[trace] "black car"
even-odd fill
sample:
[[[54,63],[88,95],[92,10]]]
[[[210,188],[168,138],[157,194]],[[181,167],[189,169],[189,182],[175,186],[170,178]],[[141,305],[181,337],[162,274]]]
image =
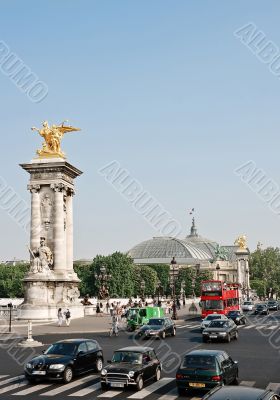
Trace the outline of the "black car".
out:
[[[227,315],[228,318],[234,321],[236,325],[244,324],[245,326],[246,322],[246,318],[244,314],[241,311],[237,310],[231,310],[233,311],[229,311],[229,313]]]
[[[274,300],[269,300],[267,303],[268,309],[271,310],[277,310],[275,311],[279,310],[279,305],[278,301]]]
[[[220,350],[202,350],[193,350],[185,355],[183,361],[176,374],[176,383],[179,395],[185,394],[187,390],[193,389],[208,390],[213,388],[218,385],[221,386],[225,384],[238,384],[238,365],[237,361],[233,361],[231,357],[224,351]]]
[[[25,375],[28,381],[33,382],[40,379],[47,379],[62,380],[66,383],[70,382],[74,376],[93,370],[100,372],[103,366],[103,352],[97,341],[88,339],[66,339],[52,344],[43,354],[32,359],[25,365]]]
[[[176,326],[174,322],[171,318],[166,317],[164,318],[151,318],[146,325],[142,326],[138,331],[135,336],[137,338],[141,337],[146,338],[152,338],[150,337],[160,338],[160,336],[163,340],[167,335],[174,336],[176,335]]]
[[[254,313],[255,315],[259,314],[260,315],[267,315],[269,314],[269,310],[267,304],[257,304],[255,308]]]
[[[239,399],[246,400],[279,400],[280,398],[275,392],[271,390],[267,390],[243,386],[236,387],[232,386],[226,386],[222,387],[218,387],[212,390],[203,397],[202,400],[241,400]]]
[[[130,385],[134,387],[139,391],[143,388],[144,382],[151,379],[158,381],[161,376],[161,364],[153,348],[147,347],[138,347],[129,347],[123,348],[114,352],[112,359],[107,366],[104,367],[101,372],[101,388],[104,389],[117,387],[118,388],[122,388],[130,386]]]
[[[204,342],[215,340],[220,340],[224,341],[229,342],[234,338],[234,339],[238,339],[238,330],[236,325],[233,320],[227,319],[229,320],[213,320],[207,328],[205,328],[202,334],[202,338]]]

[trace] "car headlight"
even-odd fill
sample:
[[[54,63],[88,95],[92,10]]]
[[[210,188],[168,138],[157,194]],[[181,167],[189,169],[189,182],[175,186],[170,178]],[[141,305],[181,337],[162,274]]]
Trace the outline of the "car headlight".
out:
[[[241,319],[238,317],[237,316],[236,321],[239,321]]]
[[[150,330],[146,330],[145,333],[147,335],[152,331]]]
[[[101,374],[103,376],[105,376],[107,374],[107,370],[106,369],[102,369]]]
[[[129,371],[128,375],[130,378],[134,377],[134,371]]]
[[[63,364],[51,364],[49,367],[49,369],[57,370],[64,369],[65,367],[65,365]]]
[[[32,364],[31,363],[27,363],[25,366],[25,368],[30,369],[32,369]]]
[[[228,334],[225,332],[220,332],[220,335],[224,336]]]

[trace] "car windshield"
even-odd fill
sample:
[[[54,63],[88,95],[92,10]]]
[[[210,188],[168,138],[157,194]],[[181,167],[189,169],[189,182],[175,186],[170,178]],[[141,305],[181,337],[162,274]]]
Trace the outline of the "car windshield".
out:
[[[244,303],[242,304],[247,305],[252,305],[252,302],[248,301],[244,301]]]
[[[278,302],[274,301],[269,301],[268,304],[276,304]]]
[[[195,368],[196,369],[214,369],[216,366],[215,357],[213,356],[199,355],[186,355],[184,359],[182,366],[183,368],[187,368],[191,369]]]
[[[164,323],[164,319],[150,319],[148,323],[148,325],[163,325]]]
[[[221,319],[221,316],[219,315],[208,315],[206,318],[206,320],[210,321],[218,319]]]
[[[228,327],[228,322],[226,321],[215,320],[211,322],[209,326],[211,328],[223,328]]]
[[[260,309],[265,307],[265,305],[257,305],[258,306],[256,307]]]
[[[76,353],[77,345],[74,343],[56,343],[52,345],[45,351],[44,355],[45,354],[49,354],[68,355],[73,355]]]
[[[115,352],[112,358],[112,363],[130,363],[140,365],[142,364],[142,355],[141,353],[126,351],[119,351]]]

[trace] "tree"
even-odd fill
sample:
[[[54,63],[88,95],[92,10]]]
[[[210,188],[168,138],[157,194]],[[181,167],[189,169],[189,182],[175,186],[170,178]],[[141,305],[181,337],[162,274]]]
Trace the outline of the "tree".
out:
[[[169,276],[170,266],[165,264],[148,264],[149,267],[155,271],[157,275],[157,279],[160,281],[161,287],[161,293],[164,294],[168,292],[169,290]]]
[[[20,298],[24,296],[24,288],[23,279],[27,272],[29,268],[29,264],[19,264],[14,266],[8,265],[0,265],[0,297],[7,298],[13,298],[18,297]]]
[[[263,250],[259,248],[251,254],[249,261],[250,273],[251,285],[252,287],[252,282],[256,286],[257,290],[262,291],[262,296],[269,297],[267,296],[279,295],[280,281],[280,249],[278,248],[269,247]],[[264,283],[261,286],[260,282]],[[263,289],[260,288],[263,286]]]
[[[141,283],[142,279],[145,283],[145,286],[144,295],[149,295],[153,296],[156,292],[156,288],[157,280],[158,280],[156,271],[150,267],[145,265],[134,265],[133,272],[134,292],[134,296],[141,295]]]

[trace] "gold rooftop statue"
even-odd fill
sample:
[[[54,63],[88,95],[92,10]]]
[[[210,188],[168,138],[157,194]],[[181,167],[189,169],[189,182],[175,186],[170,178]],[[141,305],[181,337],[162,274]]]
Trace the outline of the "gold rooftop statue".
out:
[[[32,126],[31,130],[36,131],[45,139],[45,141],[41,150],[37,150],[37,154],[39,155],[39,158],[55,158],[57,157],[62,158],[66,158],[65,153],[61,149],[60,143],[62,138],[66,132],[80,131],[80,129],[72,126],[63,125],[68,121],[63,121],[59,126],[55,125],[49,126],[48,122],[44,121],[42,124],[44,128],[40,129]]]
[[[235,241],[234,244],[239,246],[239,248],[243,250],[247,249],[247,239],[245,235],[241,235],[243,236],[239,236]]]

